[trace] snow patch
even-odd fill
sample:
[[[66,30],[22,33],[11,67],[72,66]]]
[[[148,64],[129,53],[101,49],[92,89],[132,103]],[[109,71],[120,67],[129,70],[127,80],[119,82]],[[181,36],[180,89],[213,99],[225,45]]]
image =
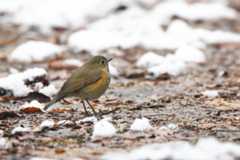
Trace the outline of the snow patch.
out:
[[[68,120],[61,120],[57,122],[58,127],[59,126],[70,125],[74,124],[72,121]]]
[[[206,57],[204,53],[200,50],[196,48],[189,46],[183,46],[178,49],[177,50],[175,53],[175,57],[180,60],[185,62],[189,62],[202,63],[206,62]]]
[[[38,61],[42,61],[47,59],[52,58],[61,53],[63,50],[61,47],[47,42],[39,41],[29,41],[27,42],[26,42],[17,47],[11,54],[9,58],[10,61],[15,61],[28,63]]]
[[[202,94],[203,95],[210,98],[214,98],[218,96],[219,96],[219,92],[216,90],[205,90],[207,91],[203,91]]]
[[[33,129],[35,130],[32,131],[36,132],[39,132],[47,128],[53,128],[55,125],[55,123],[53,119],[48,119],[43,121],[42,121],[40,125]]]
[[[133,123],[130,128],[130,130],[135,131],[143,131],[147,130],[152,129],[152,127],[148,119],[144,117],[140,118],[142,119],[135,119]]]
[[[118,45],[115,41],[116,35],[115,35],[111,33],[102,32],[87,30],[82,30],[84,31],[79,31],[71,35],[68,40],[68,45],[72,48],[74,52],[86,51],[90,51],[92,53],[90,54],[96,55],[97,52],[103,50],[107,48],[112,48],[110,47]],[[115,37],[114,40],[113,37],[114,37]]]
[[[159,143],[145,145],[141,147],[134,149],[133,150],[129,152],[124,152],[126,151],[108,153],[102,156],[101,160],[116,160],[129,159],[133,160],[146,159],[150,160],[163,159],[169,159],[170,156],[172,160],[180,160],[178,159],[191,160],[195,159],[204,160],[219,160],[219,156],[221,160],[233,160],[240,156],[240,145],[234,143],[220,142],[214,138],[201,138],[196,145],[193,145],[188,142],[181,141],[177,141],[165,143],[157,144]]]
[[[226,18],[227,19],[232,19],[236,18],[237,14],[237,12],[233,9],[220,3],[195,3],[197,4],[188,5],[184,6],[186,7],[186,10],[183,6],[182,10],[177,13],[176,12],[177,16],[190,20],[195,20],[193,21],[202,20],[214,20]],[[208,12],[205,12],[206,11]]]
[[[178,125],[173,123],[169,123],[169,124],[161,126],[159,129],[162,130],[166,130],[166,131],[170,130],[174,131],[172,130],[178,130],[179,129]]]
[[[137,7],[132,7],[126,11],[121,13],[109,16],[96,22],[91,24],[86,30],[82,30],[72,34],[69,39],[68,43],[71,48],[76,52],[84,50],[90,51],[94,55],[98,52],[102,50],[116,47],[125,48],[130,48],[139,45],[144,45],[146,41],[150,40],[158,38],[156,37],[161,37],[163,31],[162,31],[155,20],[150,19],[145,15],[148,15],[146,11]],[[134,21],[131,20],[134,19]]]
[[[171,55],[170,55],[166,57],[165,58],[162,64],[157,65],[149,68],[147,70],[149,74],[147,78],[156,78],[162,74],[163,74],[167,73],[171,75],[176,76],[186,71],[187,68],[186,63],[182,62],[184,61],[180,61],[177,59],[175,59],[175,57]]]
[[[0,149],[5,149],[9,148],[11,144],[10,143],[8,139],[3,137],[0,137]]]
[[[33,89],[26,85],[25,82],[27,80],[31,81],[32,80],[36,77],[40,77],[48,75],[47,74],[47,73],[44,69],[40,68],[35,68],[31,69],[28,69],[23,72],[12,74],[6,77],[2,78],[0,78],[0,87],[1,87],[7,90],[11,90],[13,92],[14,96],[19,97],[28,95],[31,92],[33,92]]]
[[[203,21],[212,20],[222,19],[224,18],[228,19],[232,19],[237,17],[237,12],[233,9],[227,6],[226,4],[222,3],[196,3],[190,4],[183,0],[184,1],[167,1],[164,3],[159,3],[154,9],[152,14],[159,18],[164,18],[166,23],[167,22],[174,16],[175,16],[192,21],[205,20]]]
[[[191,46],[187,46],[185,45],[176,50],[174,54],[167,54],[166,56],[162,56],[155,54],[157,53],[149,52],[145,53],[136,63],[137,66],[141,67],[145,67],[149,73],[148,78],[156,78],[160,75],[166,73],[176,76],[187,71],[189,62],[190,63],[202,63],[206,62],[206,57],[204,53],[200,50]]]
[[[175,20],[170,24],[169,25],[167,30],[165,33],[165,37],[164,37],[167,41],[169,43],[176,43],[175,45],[179,47],[180,46],[188,44],[195,47],[200,48],[204,48],[208,44],[228,43],[229,42],[240,42],[240,34],[238,33],[231,32],[218,30],[210,30],[198,28],[193,28],[190,26],[185,22],[181,20]]]
[[[51,84],[47,86],[40,89],[39,92],[40,93],[41,93],[49,97],[50,97],[56,94],[58,91],[55,87],[55,86]]]
[[[102,137],[111,137],[115,135],[116,134],[116,130],[112,123],[108,122],[110,121],[109,118],[105,118],[99,121],[95,122],[93,130],[93,138]]]
[[[161,56],[153,52],[148,52],[146,53],[138,59],[137,63],[135,64],[139,67],[143,67],[147,68],[155,66],[160,64],[164,61],[164,57]]]
[[[209,20],[223,18],[236,18],[236,12],[232,9],[220,3],[201,3],[189,4],[183,1],[177,2],[169,2],[159,3],[153,10],[147,11],[135,6],[130,7],[128,10],[120,13],[108,16],[89,25],[85,30],[81,30],[73,34],[69,37],[68,44],[75,52],[88,51],[94,55],[99,51],[119,47],[124,49],[139,46],[149,49],[176,49],[184,45],[190,45],[199,48],[204,48],[206,44],[230,41],[239,41],[239,36],[234,33],[231,34],[220,31],[211,31],[204,29],[200,32],[201,30],[192,28],[185,22],[181,20],[176,20],[171,23],[171,17],[176,16],[183,17],[184,19],[199,20]],[[168,24],[170,25],[165,33],[160,26]],[[205,10],[210,10],[215,14],[210,14]],[[219,37],[219,39],[214,37]]]
[[[12,22],[29,26],[35,25],[44,30],[48,30],[52,27],[66,27],[75,28],[87,25],[90,22],[95,19],[103,17],[109,14],[122,3],[130,8],[133,8],[139,6],[139,4],[143,5],[147,7],[151,7],[157,4],[158,0],[151,0],[147,1],[143,0],[134,0],[130,1],[122,0],[102,0],[80,1],[76,2],[75,0],[60,0],[62,1],[54,0],[49,1],[47,0],[40,0],[36,1],[26,0],[22,1],[12,0],[7,1],[0,1],[0,8],[1,12],[5,12],[10,13],[9,21]],[[148,17],[155,18],[155,21],[161,24],[169,22],[172,17],[175,16],[181,17],[185,19],[192,20],[212,20],[224,18],[228,18],[231,19],[237,16],[236,12],[225,4],[223,3],[199,3],[189,4],[184,1],[165,1],[164,3],[160,3],[151,10]]]
[[[208,44],[212,44],[227,43],[234,43],[238,42],[239,44],[240,40],[240,35],[239,33],[235,33],[231,32],[218,30],[212,31],[210,31],[202,29],[198,29],[197,31],[196,29],[196,34],[198,34],[201,40],[206,43]]]
[[[4,131],[2,130],[0,130],[0,136],[1,138],[4,134]]]
[[[15,74],[20,72],[15,68],[10,68],[9,70],[10,74]]]
[[[15,128],[11,131],[11,135],[12,133],[13,135],[19,133],[27,132],[31,132],[32,131],[31,128],[27,127],[22,127],[20,126]]]
[[[43,128],[41,129],[46,128],[53,128],[55,123],[54,120],[50,119],[49,120],[45,120],[40,124],[40,128]]]
[[[8,21],[15,23],[20,24],[27,26],[38,26],[41,30],[45,32],[49,32],[52,27],[75,28],[84,26],[95,19],[100,18],[108,14],[122,2],[122,0],[96,0],[86,1],[64,0],[59,1],[57,0],[38,0],[34,1],[28,0],[21,1],[15,0],[11,0],[6,2],[4,1],[0,1],[0,10],[4,12],[10,12],[11,16]]]
[[[36,108],[42,111],[44,111],[44,105],[40,103],[36,100],[32,100],[29,104],[29,102],[26,102],[18,108],[21,110],[24,110],[28,108]]]

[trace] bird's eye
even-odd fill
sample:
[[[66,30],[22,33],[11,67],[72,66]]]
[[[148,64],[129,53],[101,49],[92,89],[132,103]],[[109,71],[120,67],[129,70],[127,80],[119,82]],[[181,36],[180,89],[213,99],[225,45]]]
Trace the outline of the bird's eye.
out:
[[[105,62],[103,61],[101,61],[101,64],[105,64]]]

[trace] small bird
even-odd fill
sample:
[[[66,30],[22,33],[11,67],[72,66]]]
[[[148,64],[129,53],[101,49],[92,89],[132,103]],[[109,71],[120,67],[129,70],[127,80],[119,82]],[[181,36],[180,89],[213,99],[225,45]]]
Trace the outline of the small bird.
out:
[[[91,100],[99,98],[106,91],[109,86],[110,82],[110,76],[108,64],[112,59],[106,59],[105,57],[101,56],[95,56],[92,58],[86,63],[81,67],[80,67],[74,71],[70,77],[66,81],[63,85],[62,87],[55,97],[44,107],[44,110],[47,110],[51,105],[64,98],[69,97],[78,97],[80,98],[84,108],[85,113],[88,114],[88,112],[86,108],[85,102],[85,100],[92,110],[96,118],[98,116],[95,110],[89,102],[89,100]]]

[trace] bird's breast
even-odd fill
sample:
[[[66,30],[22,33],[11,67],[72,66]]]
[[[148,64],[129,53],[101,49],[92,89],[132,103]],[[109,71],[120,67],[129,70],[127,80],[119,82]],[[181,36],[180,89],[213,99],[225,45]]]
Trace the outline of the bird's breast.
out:
[[[84,99],[95,99],[99,97],[105,92],[109,85],[110,81],[110,76],[108,72],[106,71],[101,71],[101,76],[99,77],[102,77],[95,82],[91,84],[84,88],[83,89],[81,92],[82,92],[82,96],[80,96]]]

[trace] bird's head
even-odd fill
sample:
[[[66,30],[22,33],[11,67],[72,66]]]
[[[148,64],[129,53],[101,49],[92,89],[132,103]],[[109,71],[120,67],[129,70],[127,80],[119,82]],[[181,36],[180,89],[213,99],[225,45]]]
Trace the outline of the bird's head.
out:
[[[89,63],[92,65],[99,67],[102,67],[103,68],[108,66],[108,64],[112,59],[113,58],[109,59],[108,59],[103,56],[95,56],[91,59],[90,59]]]

